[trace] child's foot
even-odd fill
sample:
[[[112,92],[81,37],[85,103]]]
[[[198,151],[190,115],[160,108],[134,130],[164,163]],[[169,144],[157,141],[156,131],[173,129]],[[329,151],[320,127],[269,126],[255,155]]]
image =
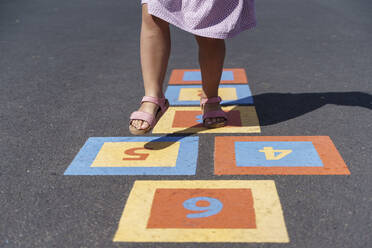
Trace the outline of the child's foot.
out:
[[[147,133],[151,131],[155,126],[159,120],[165,113],[169,107],[169,101],[164,97],[160,97],[144,96],[141,101],[141,106],[138,111],[135,111],[130,115],[129,130],[133,135],[142,135]]]
[[[203,123],[205,127],[209,128],[213,128],[226,126],[227,122],[227,117],[225,112],[221,109],[221,104],[220,106],[221,99],[222,98],[218,97],[205,98],[203,96],[200,103],[203,111]]]
[[[205,123],[209,126],[224,126],[227,124],[227,120],[225,118],[221,117],[216,117],[212,118],[207,118],[205,119]],[[204,105],[203,113],[208,113],[206,112],[220,110],[222,111],[221,106],[218,102],[216,103],[209,103]]]
[[[140,107],[138,111],[142,111],[146,112],[155,116],[158,111],[160,107],[156,104],[151,102],[143,102]],[[143,120],[136,120],[136,119],[132,121],[131,124],[133,126],[137,129],[141,130],[142,129],[146,129],[150,126],[149,123]]]

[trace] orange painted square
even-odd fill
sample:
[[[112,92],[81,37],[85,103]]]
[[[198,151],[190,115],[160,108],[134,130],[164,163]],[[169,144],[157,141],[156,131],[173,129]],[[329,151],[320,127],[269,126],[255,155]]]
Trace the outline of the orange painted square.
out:
[[[245,175],[249,174],[262,175],[349,175],[350,173],[343,159],[337,150],[330,137],[326,136],[228,136],[224,137],[215,137],[214,168],[214,173],[217,175]],[[324,166],[322,167],[239,167],[236,165],[235,154],[235,147],[234,143],[240,141],[275,141],[307,141],[312,142]]]
[[[203,82],[199,81],[183,81],[183,78],[184,72],[188,71],[200,71],[200,69],[176,69],[172,70],[169,82],[170,85],[181,85],[179,84],[188,85],[200,84]],[[248,82],[247,76],[244,68],[233,68],[229,69],[225,68],[222,70],[227,71],[232,71],[234,75],[234,80],[221,80],[220,83],[223,84],[247,84]]]
[[[149,220],[146,228],[239,228],[252,229],[256,228],[255,212],[252,193],[250,189],[157,189],[154,196]],[[218,199],[223,205],[221,211],[214,215],[200,218],[188,218],[187,214],[199,212],[189,210],[183,207],[183,203],[187,200],[196,197],[208,197]],[[195,206],[206,207],[210,204],[206,201],[198,201]]]
[[[203,127],[202,123],[197,122],[197,120],[196,116],[201,115],[203,111],[189,111],[179,110],[181,111],[176,111],[175,114],[172,126],[174,128],[178,128],[199,127]],[[228,112],[224,112],[226,113],[228,118],[227,127],[230,126],[242,126],[241,118],[240,115],[240,111],[236,110],[232,110]]]

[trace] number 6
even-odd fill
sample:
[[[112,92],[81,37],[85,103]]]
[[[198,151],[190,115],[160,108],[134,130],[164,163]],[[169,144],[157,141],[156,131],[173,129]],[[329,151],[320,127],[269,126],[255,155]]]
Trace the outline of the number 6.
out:
[[[189,214],[188,213],[187,218],[202,218],[207,217],[218,214],[222,209],[223,208],[223,204],[217,199],[208,197],[194,197],[196,198],[191,198],[183,202],[183,206],[187,209],[193,211],[200,211],[200,213],[195,213]],[[210,203],[209,206],[205,207],[200,207],[195,204],[200,201],[206,201]]]

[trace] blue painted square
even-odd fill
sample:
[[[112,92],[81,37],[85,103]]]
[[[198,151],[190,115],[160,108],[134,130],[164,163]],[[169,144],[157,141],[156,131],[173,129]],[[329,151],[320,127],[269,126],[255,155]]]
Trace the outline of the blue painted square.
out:
[[[182,137],[179,136],[175,137],[90,137],[83,146],[70,165],[65,172],[64,175],[195,175],[198,152],[198,137]],[[177,159],[175,167],[91,167],[92,164],[101,148],[105,142],[152,142],[180,142],[180,145]]]
[[[220,85],[219,88],[235,88],[236,90],[238,100],[223,100],[220,105],[251,105],[254,103],[252,94],[250,89],[248,85],[244,84],[245,85],[227,85],[223,84],[225,85]],[[200,101],[181,101],[179,100],[180,90],[183,88],[195,88],[202,89],[202,85],[185,85],[181,86],[177,85],[169,85],[165,93],[165,97],[169,100],[170,104],[175,106],[182,105],[187,105],[198,106],[200,105]]]
[[[185,71],[183,77],[183,81],[200,81],[202,80],[201,73],[200,71]],[[233,71],[223,71],[221,76],[221,80],[226,81],[232,81],[234,80],[234,76]]]
[[[263,142],[235,142],[235,151],[236,165],[239,167],[323,167],[323,164],[312,142],[288,142],[290,141],[267,142],[261,141]],[[265,147],[271,147],[275,150],[292,150],[292,152],[282,158],[276,160],[272,158],[279,158],[281,153],[282,152],[275,152],[273,157],[269,157],[268,159],[265,152],[263,152]]]

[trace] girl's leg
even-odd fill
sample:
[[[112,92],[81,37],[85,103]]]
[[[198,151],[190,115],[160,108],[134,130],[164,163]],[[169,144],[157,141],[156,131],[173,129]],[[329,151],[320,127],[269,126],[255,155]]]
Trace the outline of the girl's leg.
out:
[[[202,86],[203,90],[202,95],[204,97],[214,97],[218,96],[218,89],[222,73],[225,55],[226,48],[225,47],[225,41],[222,39],[216,39],[204,37],[199,36],[195,35],[199,48],[199,61],[202,77]],[[205,105],[205,112],[222,109],[218,103],[209,103]],[[209,118],[205,120],[209,124],[224,122],[224,118],[219,117],[217,118]]]
[[[151,15],[148,12],[147,4],[142,4],[142,21],[140,39],[140,49],[141,65],[144,83],[145,92],[145,96],[164,97],[162,87],[167,68],[170,53],[171,45],[169,25],[166,21]],[[155,115],[159,107],[155,104],[150,102],[143,102],[139,110],[150,113]],[[149,125],[146,121],[138,120],[133,120],[132,125],[138,129],[146,129]]]

